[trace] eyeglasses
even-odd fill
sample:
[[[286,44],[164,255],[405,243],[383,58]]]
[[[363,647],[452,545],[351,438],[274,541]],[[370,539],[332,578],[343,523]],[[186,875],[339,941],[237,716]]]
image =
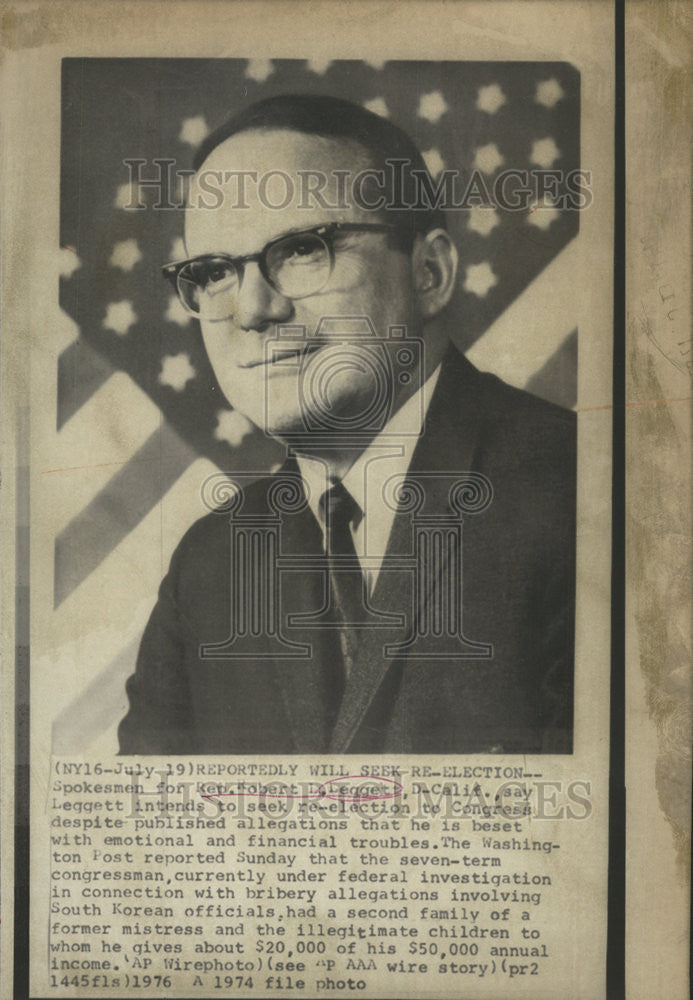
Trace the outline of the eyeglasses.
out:
[[[188,312],[201,319],[221,321],[233,315],[236,295],[241,285],[246,263],[256,262],[265,280],[279,293],[291,299],[305,298],[322,290],[330,279],[335,263],[335,251],[334,238],[337,233],[362,231],[381,232],[395,231],[398,227],[385,223],[331,223],[278,237],[270,241],[258,253],[235,257],[223,253],[205,254],[186,260],[167,264],[162,267],[163,276],[171,281],[184,307]]]

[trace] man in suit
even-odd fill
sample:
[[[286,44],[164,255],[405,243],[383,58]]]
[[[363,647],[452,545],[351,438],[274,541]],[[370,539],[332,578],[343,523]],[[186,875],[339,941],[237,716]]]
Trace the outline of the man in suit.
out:
[[[575,415],[476,370],[450,342],[455,320],[446,311],[456,280],[457,256],[440,210],[426,196],[428,175],[419,151],[395,124],[333,97],[282,96],[250,107],[209,136],[199,151],[186,214],[186,247],[191,257],[164,268],[186,308],[198,317],[211,363],[230,404],[287,446],[287,462],[277,475],[254,480],[188,531],[176,551],[142,642],[137,667],[127,686],[131,706],[119,729],[121,753],[569,753],[572,747],[575,447]]]

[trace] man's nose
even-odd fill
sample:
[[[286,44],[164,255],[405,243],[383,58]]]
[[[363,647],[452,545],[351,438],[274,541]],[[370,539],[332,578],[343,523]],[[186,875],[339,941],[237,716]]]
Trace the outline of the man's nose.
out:
[[[293,302],[270,285],[255,262],[249,262],[245,267],[243,276],[238,289],[234,319],[237,326],[244,330],[261,330],[270,324],[290,321],[293,313]]]

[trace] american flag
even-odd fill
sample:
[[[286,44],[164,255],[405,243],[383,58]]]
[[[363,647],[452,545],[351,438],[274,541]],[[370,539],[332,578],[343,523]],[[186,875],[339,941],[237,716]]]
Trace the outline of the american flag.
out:
[[[268,469],[281,458],[281,450],[229,407],[214,378],[196,325],[160,277],[160,263],[183,257],[183,173],[190,169],[195,148],[213,128],[254,100],[281,93],[331,94],[357,102],[399,124],[416,141],[433,176],[450,167],[468,175],[475,170],[491,185],[502,169],[575,171],[579,166],[579,73],[569,63],[398,62],[206,59],[66,59],[63,63],[62,98],[60,305],[67,319],[56,370],[57,420],[49,468],[42,469],[57,500],[50,525],[54,535],[54,654],[58,676],[66,678],[54,704],[53,749],[55,753],[110,753],[116,749],[115,728],[126,709],[123,682],[134,666],[139,639],[173,549],[191,521],[204,513],[199,485],[210,472]],[[460,252],[460,277],[452,307],[459,320],[457,342],[477,366],[546,398],[574,408],[577,388],[577,334],[572,293],[578,214],[547,201],[522,213],[484,205],[450,213],[449,225]],[[156,178],[162,170],[164,195],[142,181]],[[153,210],[158,197],[171,207]],[[163,170],[155,161],[171,161]]]

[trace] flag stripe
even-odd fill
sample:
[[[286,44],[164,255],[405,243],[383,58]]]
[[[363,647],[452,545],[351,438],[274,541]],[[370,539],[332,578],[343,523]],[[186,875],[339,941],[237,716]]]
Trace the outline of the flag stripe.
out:
[[[527,390],[545,399],[573,409],[577,404],[577,359],[578,341],[577,328],[571,332],[558,349],[544,365],[531,378],[526,385]]]
[[[492,371],[507,382],[519,388],[525,388],[534,374],[544,366],[576,326],[574,287],[578,264],[577,244],[574,239],[510,305],[475,343],[466,351],[468,359],[482,370]]]
[[[197,458],[196,454],[169,425],[165,424],[155,432],[97,496],[75,517],[57,537],[55,545],[55,570],[54,605],[56,609],[136,526],[161,499],[173,484]]]
[[[64,425],[101,387],[115,371],[113,364],[102,354],[83,339],[79,339],[68,346],[58,357],[58,392],[57,429],[60,430]]]
[[[126,645],[103,670],[98,673],[88,685],[55,719],[52,728],[52,751],[57,754],[71,754],[85,751],[123,712],[125,704],[124,684],[135,663],[139,641],[139,637]]]

